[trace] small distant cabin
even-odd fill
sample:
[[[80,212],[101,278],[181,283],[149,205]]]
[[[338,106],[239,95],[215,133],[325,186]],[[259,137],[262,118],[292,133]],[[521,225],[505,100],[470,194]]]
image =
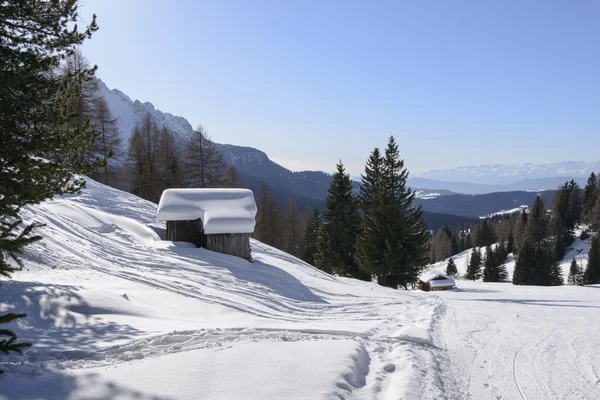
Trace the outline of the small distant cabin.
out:
[[[249,239],[254,230],[257,208],[252,190],[247,189],[190,189],[168,189],[163,192],[155,215],[158,220],[166,222],[166,239],[170,241],[180,241],[189,242],[206,249],[247,259],[251,259]]]
[[[449,290],[455,287],[455,281],[450,277],[444,274],[433,271],[425,272],[419,279],[418,284],[418,289],[425,291],[434,291]]]

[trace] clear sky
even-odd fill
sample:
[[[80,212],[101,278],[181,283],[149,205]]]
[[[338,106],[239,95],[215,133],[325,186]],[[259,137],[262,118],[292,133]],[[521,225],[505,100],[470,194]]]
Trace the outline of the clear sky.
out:
[[[462,165],[531,162],[540,163],[571,160],[597,161],[600,157],[600,1],[502,0],[427,1],[241,0],[82,0],[84,20],[96,12],[100,29],[83,47],[88,58],[99,67],[98,75],[111,88],[120,89],[134,99],[152,102],[158,109],[187,118],[194,126],[201,123],[216,142],[257,147],[288,168],[333,171],[337,159],[342,159],[352,174],[359,174],[372,147],[384,147],[390,134],[395,135],[408,168],[415,172]]]

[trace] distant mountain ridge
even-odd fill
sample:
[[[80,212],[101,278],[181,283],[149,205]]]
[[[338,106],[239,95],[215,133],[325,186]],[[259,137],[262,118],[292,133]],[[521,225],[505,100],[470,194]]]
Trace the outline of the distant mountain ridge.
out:
[[[529,179],[532,180],[546,178],[588,177],[592,171],[596,173],[600,171],[600,161],[596,162],[572,161],[559,162],[546,164],[540,164],[526,163],[510,165],[499,164],[491,165],[467,166],[462,166],[451,169],[435,170],[414,174],[415,177],[443,181],[492,184],[510,184]]]
[[[504,184],[474,183],[461,181],[446,181],[429,179],[417,177],[418,178],[409,178],[408,183],[411,187],[416,187],[431,190],[447,190],[452,192],[472,195],[502,192],[525,191],[532,191],[555,190],[566,181],[573,179],[582,187],[586,184],[587,177],[579,177],[566,176],[562,177],[556,177],[532,179],[525,179],[514,183]]]

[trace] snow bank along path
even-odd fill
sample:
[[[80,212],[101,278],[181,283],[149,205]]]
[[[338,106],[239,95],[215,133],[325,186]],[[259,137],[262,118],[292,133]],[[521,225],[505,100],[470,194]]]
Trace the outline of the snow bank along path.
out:
[[[30,340],[36,345],[24,355],[0,356],[0,367],[7,372],[0,380],[0,399],[370,399],[439,399],[453,391],[453,383],[442,377],[450,367],[442,343],[440,322],[447,306],[435,296],[401,292],[354,280],[334,278],[282,252],[255,241],[251,244],[255,263],[178,243],[164,242],[164,226],[153,218],[157,205],[89,180],[87,189],[79,196],[67,196],[25,209],[25,220],[45,223],[44,240],[29,247],[24,257],[26,269],[2,284],[0,311],[27,312],[29,316],[15,328],[22,340]]]
[[[515,286],[510,283],[488,283],[457,280],[457,290],[437,293],[439,297],[448,303],[447,314],[441,327],[450,362],[450,370],[442,377],[454,385],[457,395],[447,398],[498,399],[600,399],[600,286],[578,287],[574,286],[548,287]],[[566,276],[571,258],[576,257],[584,265],[583,260],[589,249],[590,239],[583,241],[577,239],[562,266]],[[467,257],[466,252],[454,257],[460,274],[465,274]],[[445,262],[432,265],[431,270],[445,269]],[[508,269],[511,277],[515,262],[509,262]]]

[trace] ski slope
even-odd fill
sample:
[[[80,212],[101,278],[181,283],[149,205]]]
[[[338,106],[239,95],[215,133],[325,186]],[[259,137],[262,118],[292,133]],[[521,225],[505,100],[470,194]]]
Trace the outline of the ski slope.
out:
[[[446,306],[438,297],[415,292],[402,292],[359,281],[332,277],[289,255],[255,241],[251,243],[254,262],[191,247],[187,244],[162,241],[165,227],[154,219],[156,205],[89,179],[87,187],[79,196],[66,196],[24,210],[25,222],[38,221],[47,225],[39,231],[45,239],[29,247],[23,257],[26,269],[15,274],[11,281],[2,281],[0,311],[27,312],[28,318],[11,325],[21,338],[36,344],[24,355],[0,356],[0,367],[7,372],[0,378],[0,399],[418,399],[443,399],[444,388],[441,376],[448,369],[446,353],[441,344],[441,322]]]
[[[449,389],[443,398],[454,399],[563,399],[600,399],[600,286],[579,287],[567,285],[558,287],[515,286],[510,283],[489,283],[458,280],[456,290],[436,294],[447,304],[447,310],[442,326],[442,337],[450,362],[448,373],[441,375],[444,386]],[[566,280],[570,262],[574,256],[584,268],[591,238],[584,241],[576,239],[562,264],[563,272]],[[465,274],[469,251],[454,257],[459,273]],[[445,271],[446,260],[430,266],[432,270]],[[511,278],[514,268],[514,261],[511,255],[507,267]]]

